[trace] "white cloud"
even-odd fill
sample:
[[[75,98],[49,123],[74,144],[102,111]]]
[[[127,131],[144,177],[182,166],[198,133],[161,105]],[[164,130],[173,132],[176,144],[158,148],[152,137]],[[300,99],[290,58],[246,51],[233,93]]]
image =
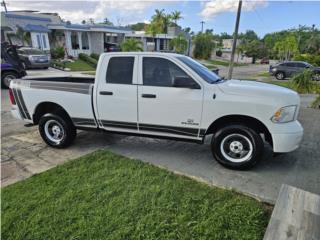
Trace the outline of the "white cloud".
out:
[[[144,21],[145,19],[145,13],[148,8],[152,7],[158,8],[160,4],[168,4],[168,2],[164,2],[160,3],[155,1],[140,1],[134,0],[118,1],[114,0],[110,1],[62,1],[12,1],[8,6],[8,10],[37,10],[43,12],[57,12],[63,19],[71,21],[73,23],[79,23],[83,20],[86,20],[92,18],[97,22],[101,22],[106,17],[115,23],[127,24],[131,22]]]
[[[239,1],[237,0],[213,0],[205,3],[202,10],[200,14],[204,19],[209,19],[214,17],[221,13],[226,12],[236,12],[237,10]],[[242,6],[242,11],[251,11],[257,8],[261,7],[265,7],[267,4],[267,0],[257,0],[255,1],[249,0],[245,1],[243,1]]]

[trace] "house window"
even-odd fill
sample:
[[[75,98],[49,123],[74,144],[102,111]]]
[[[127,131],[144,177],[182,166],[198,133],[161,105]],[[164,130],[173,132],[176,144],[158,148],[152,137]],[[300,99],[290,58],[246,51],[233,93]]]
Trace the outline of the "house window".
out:
[[[47,49],[47,44],[45,35],[42,35],[43,43],[43,48],[46,49]]]
[[[72,49],[79,49],[79,44],[78,33],[76,32],[71,32],[71,41]]]
[[[88,34],[87,32],[83,32],[81,36],[82,44],[82,48],[83,50],[87,50],[89,49],[89,45]]]
[[[41,42],[40,35],[38,34],[36,35],[37,39],[38,48],[41,48]]]

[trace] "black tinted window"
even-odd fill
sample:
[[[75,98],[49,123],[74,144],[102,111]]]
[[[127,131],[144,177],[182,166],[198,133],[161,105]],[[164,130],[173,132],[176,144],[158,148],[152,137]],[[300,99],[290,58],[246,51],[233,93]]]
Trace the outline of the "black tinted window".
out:
[[[143,60],[143,83],[144,85],[153,86],[164,86],[169,87],[173,86],[173,82],[176,77],[180,77],[189,78],[193,83],[193,80],[181,69],[175,64],[172,62],[168,60],[163,58],[149,57],[144,57]]]
[[[306,66],[306,64],[302,63],[296,63],[296,67],[303,68],[307,67]]]
[[[106,77],[106,82],[108,83],[123,84],[132,84],[133,69],[134,61],[134,57],[113,57],[109,59],[108,67]]]

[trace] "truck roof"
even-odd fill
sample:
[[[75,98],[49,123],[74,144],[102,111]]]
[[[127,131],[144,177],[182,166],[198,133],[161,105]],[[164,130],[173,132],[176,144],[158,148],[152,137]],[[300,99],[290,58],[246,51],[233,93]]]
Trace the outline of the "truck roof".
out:
[[[118,56],[131,54],[134,55],[144,55],[157,56],[161,55],[164,56],[187,56],[185,55],[175,53],[171,53],[157,52],[107,52],[109,53],[104,53],[101,55],[114,55]]]

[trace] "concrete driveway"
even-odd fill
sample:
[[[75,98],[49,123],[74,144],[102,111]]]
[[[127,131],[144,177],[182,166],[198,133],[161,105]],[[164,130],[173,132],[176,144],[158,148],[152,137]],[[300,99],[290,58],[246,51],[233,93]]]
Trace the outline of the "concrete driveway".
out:
[[[59,150],[48,147],[42,141],[37,131],[37,127],[25,128],[22,122],[14,120],[9,113],[10,107],[7,91],[2,90],[1,113],[2,121],[1,125],[2,135],[1,173],[2,187],[26,178],[34,174],[41,172],[72,159],[101,148],[109,149],[117,153],[157,165],[201,180],[210,184],[226,188],[231,188],[271,203],[275,202],[280,187],[284,183],[315,193],[320,194],[320,119],[320,111],[304,107],[301,108],[299,119],[304,127],[305,133],[301,147],[293,153],[273,157],[271,151],[266,147],[266,153],[260,164],[250,171],[236,171],[226,169],[218,164],[212,157],[209,146],[209,140],[203,145],[165,140],[107,134],[92,132],[79,132],[75,143],[68,149]],[[304,103],[309,102],[313,98],[309,96],[303,96]]]

